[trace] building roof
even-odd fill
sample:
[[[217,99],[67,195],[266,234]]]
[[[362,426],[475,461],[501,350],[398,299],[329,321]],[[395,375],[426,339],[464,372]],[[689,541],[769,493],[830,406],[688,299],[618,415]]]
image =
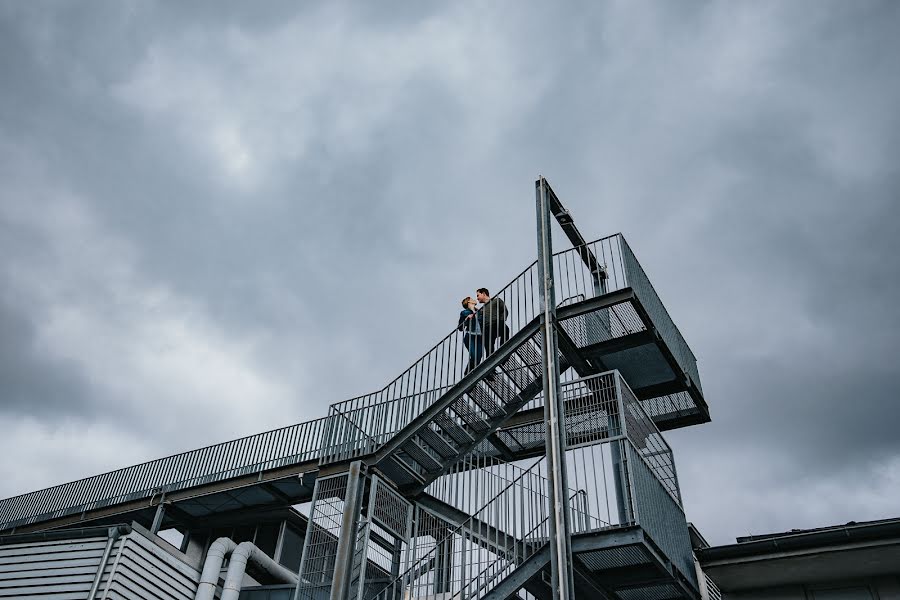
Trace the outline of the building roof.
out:
[[[900,573],[900,518],[863,522],[851,522],[840,525],[741,537],[733,544],[696,549],[696,555],[704,570],[724,592],[782,585],[817,583],[831,580],[859,578]]]

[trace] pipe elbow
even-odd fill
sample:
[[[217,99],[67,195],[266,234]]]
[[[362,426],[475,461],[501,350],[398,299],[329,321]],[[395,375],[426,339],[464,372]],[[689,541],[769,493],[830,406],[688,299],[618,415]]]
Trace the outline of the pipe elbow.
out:
[[[231,553],[237,548],[237,544],[231,539],[226,537],[222,537],[214,541],[207,552],[206,558],[195,598],[195,600],[213,600],[219,576],[225,557]]]

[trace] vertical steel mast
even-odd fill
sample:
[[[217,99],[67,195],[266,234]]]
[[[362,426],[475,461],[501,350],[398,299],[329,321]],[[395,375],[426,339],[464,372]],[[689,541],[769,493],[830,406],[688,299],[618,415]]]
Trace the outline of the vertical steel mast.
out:
[[[538,261],[542,336],[543,388],[545,412],[550,510],[550,541],[553,596],[557,600],[574,600],[574,580],[572,566],[570,515],[568,509],[566,465],[565,459],[566,441],[564,406],[561,392],[556,331],[556,306],[552,258],[551,213],[548,201],[546,180],[541,175],[536,182]]]

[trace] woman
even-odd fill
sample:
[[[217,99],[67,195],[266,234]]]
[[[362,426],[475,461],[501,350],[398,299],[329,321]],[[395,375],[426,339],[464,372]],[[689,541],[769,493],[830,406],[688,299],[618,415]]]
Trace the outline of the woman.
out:
[[[470,372],[481,361],[483,354],[483,346],[481,326],[479,320],[475,316],[476,301],[468,296],[462,300],[463,309],[459,314],[458,331],[463,332],[463,341],[469,352],[469,362],[467,367],[464,372],[464,375]]]

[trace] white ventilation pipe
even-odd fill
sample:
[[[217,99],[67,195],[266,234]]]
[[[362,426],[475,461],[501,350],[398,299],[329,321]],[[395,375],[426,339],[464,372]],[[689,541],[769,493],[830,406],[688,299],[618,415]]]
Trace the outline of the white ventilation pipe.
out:
[[[214,600],[216,588],[220,573],[225,557],[233,552],[237,545],[234,541],[229,538],[223,537],[215,540],[208,550],[197,591],[195,596],[195,600]]]
[[[214,600],[216,587],[224,560],[227,556],[231,556],[222,594],[219,600],[237,600],[241,589],[241,585],[248,561],[277,581],[296,584],[297,580],[296,574],[280,565],[250,542],[244,542],[239,545],[229,538],[223,537],[216,540],[209,548],[202,572],[196,595],[194,600]]]
[[[238,600],[244,575],[248,561],[253,563],[256,567],[272,578],[282,583],[296,584],[298,580],[297,575],[275,561],[250,542],[242,542],[232,553],[229,561],[229,565],[220,600]]]

